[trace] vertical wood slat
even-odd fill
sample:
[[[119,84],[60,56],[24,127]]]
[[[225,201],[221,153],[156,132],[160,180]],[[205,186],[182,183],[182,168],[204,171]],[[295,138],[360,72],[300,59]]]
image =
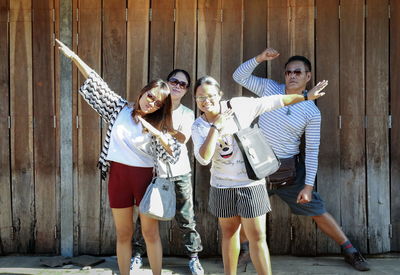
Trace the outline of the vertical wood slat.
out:
[[[210,75],[218,81],[220,80],[220,60],[221,38],[221,23],[219,18],[221,6],[221,0],[216,1],[206,0],[198,0],[198,27],[197,46],[198,50],[197,61],[197,71],[198,77],[206,75]],[[207,255],[218,255],[219,246],[218,241],[219,239],[218,220],[208,212],[208,197],[210,185],[210,178],[209,176],[210,166],[202,166],[196,162],[195,167],[195,191],[197,202],[197,209],[196,213],[197,219],[197,229],[201,236],[206,236],[208,241],[203,241],[203,253]]]
[[[267,46],[267,1],[263,0],[248,0],[244,2],[244,11],[243,34],[243,62],[254,57],[263,51]],[[263,62],[254,70],[253,75],[261,77],[267,77],[267,62]],[[254,94],[246,89],[242,87],[242,92],[243,96],[253,96]]]
[[[78,187],[75,191],[75,195],[78,199],[79,231],[79,254],[98,254],[100,251],[100,220],[101,198],[101,186],[99,169],[96,167],[101,146],[100,133],[100,119],[97,113],[79,96],[78,105],[79,122],[78,137]],[[92,0],[88,1],[79,0],[79,24],[78,31],[79,35],[78,50],[79,56],[93,69],[100,74],[101,70],[101,1]],[[81,74],[78,78],[78,85],[81,85],[84,80]]]
[[[103,24],[102,35],[103,39],[102,44],[103,48],[102,52],[103,56],[102,60],[103,76],[110,88],[124,98],[127,96],[126,85],[126,72],[127,68],[126,47],[126,0],[119,0],[117,1],[103,1]],[[115,254],[115,241],[116,239],[112,214],[109,204],[108,191],[108,180],[102,181],[101,198],[100,235],[100,254]],[[103,140],[104,138],[108,127],[103,127]]]
[[[174,0],[152,0],[151,4],[152,14],[150,34],[150,70],[149,74],[152,79],[160,78],[165,80],[166,74],[173,70],[174,52],[174,28],[175,30],[174,21]],[[163,253],[169,255],[170,251],[169,241],[170,235],[171,222],[165,222],[163,223],[159,223],[160,230],[160,234],[163,244]]]
[[[0,213],[0,254],[5,254],[14,252],[13,243],[11,236],[12,218],[12,200],[11,193],[10,170],[10,144],[9,140],[10,136],[10,131],[8,128],[9,104],[10,95],[9,76],[9,53],[8,49],[9,45],[8,34],[9,34],[8,23],[9,0],[1,0],[0,3],[0,80],[0,98],[2,99],[0,102],[0,133],[1,131],[0,140],[0,192],[1,196],[0,205],[1,212]]]
[[[138,94],[141,89],[147,84],[148,78],[148,73],[149,27],[149,0],[128,0],[128,12],[127,35],[127,99],[132,102]]]
[[[72,100],[71,104],[72,110],[72,156],[72,170],[73,192],[73,205],[74,209],[73,228],[74,235],[73,238],[73,251],[74,255],[78,255],[80,247],[79,241],[80,225],[80,216],[79,214],[80,204],[79,200],[81,199],[77,194],[76,190],[79,190],[78,148],[78,132],[79,134],[77,116],[78,118],[78,104],[80,95],[78,93],[78,84],[80,80],[78,76],[80,73],[75,65],[71,65],[72,67]],[[80,25],[79,18],[79,0],[72,0],[72,44],[72,49],[79,55],[78,45],[79,25]]]
[[[241,95],[241,87],[233,81],[232,75],[236,68],[242,63],[243,47],[243,0],[222,0],[222,11],[223,11],[221,35],[221,78],[220,82],[221,88],[224,93],[226,98],[230,98]]]
[[[398,72],[398,68],[400,67],[400,17],[400,5],[399,1],[390,0],[390,7],[391,12],[390,23],[390,93],[391,107],[390,112],[392,117],[391,140],[390,156],[391,162],[391,216],[392,230],[391,251],[400,251],[400,198],[398,195],[400,192],[400,121],[400,80]]]
[[[389,131],[387,125],[389,110],[389,93],[388,89],[389,81],[389,66],[387,62],[381,62],[389,59],[389,32],[388,28],[389,20],[387,15],[388,7],[388,1],[367,0],[368,14],[366,20],[366,58],[365,62],[366,74],[366,104],[367,126],[366,131],[367,187],[368,239],[369,237],[368,248],[369,253],[380,253],[390,251],[389,225],[390,223],[390,192],[389,169]]]
[[[195,110],[195,103],[193,99],[193,87],[196,80],[196,42],[197,20],[197,0],[176,0],[175,42],[174,49],[174,68],[183,69],[187,71],[190,75],[192,83],[191,87],[185,96],[182,100],[182,103],[193,110]],[[163,78],[168,77],[165,74]]]
[[[364,18],[363,10],[364,6],[364,0],[357,0],[353,1],[341,1],[340,40],[340,112],[342,116],[342,126],[340,142],[341,150],[341,202],[342,216],[342,226],[344,231],[351,241],[363,252],[367,251],[366,209],[365,158],[365,137],[364,120],[365,108],[364,43],[365,39]]]
[[[69,59],[63,56],[56,47],[55,61],[56,67],[56,72],[55,76],[57,84],[55,88],[56,95],[56,107],[58,120],[57,135],[59,138],[57,148],[60,148],[58,160],[60,169],[59,179],[60,185],[59,195],[60,203],[60,212],[59,216],[60,232],[60,255],[72,258],[74,249],[74,220],[73,165],[73,119],[73,86],[72,65]],[[56,37],[59,37],[61,41],[72,48],[72,36],[75,30],[74,28],[72,12],[73,1],[66,1],[56,0],[56,17],[55,27]]]
[[[10,108],[12,122],[11,131],[11,164],[12,190],[13,198],[12,202],[13,208],[13,223],[16,229],[16,251],[22,253],[33,252],[34,246],[35,213],[34,198],[33,157],[33,146],[32,89],[32,44],[31,1],[16,0],[10,2]]]
[[[176,10],[175,35],[174,52],[174,68],[186,70],[190,75],[192,80],[192,84],[187,93],[183,98],[181,103],[195,111],[194,99],[193,96],[192,91],[196,78],[195,71],[196,73],[196,50],[197,4],[197,0],[176,0],[175,6]],[[184,248],[183,239],[184,237],[175,219],[172,223],[172,239],[170,243],[171,255],[186,255],[188,250]],[[195,160],[192,151],[192,143],[191,141],[186,144],[189,152],[189,158],[193,161],[191,166],[193,169]],[[193,199],[195,216],[197,212],[196,202],[198,201],[193,191]],[[202,240],[204,243],[204,236],[202,236]],[[162,77],[166,78],[167,74]]]
[[[284,65],[290,54],[289,33],[289,7],[287,1],[275,0],[268,0],[268,7],[267,23],[268,29],[268,46],[276,49],[281,54],[278,58],[273,60],[267,64],[269,73],[268,74],[269,78],[284,84]],[[270,250],[272,254],[289,254],[291,250],[291,221],[290,210],[286,203],[275,196],[270,197],[272,211],[268,216],[268,223],[267,230]]]
[[[33,112],[35,119],[35,124],[33,136],[34,148],[34,153],[35,205],[36,225],[35,232],[36,236],[35,247],[35,252],[40,253],[50,253],[55,252],[57,245],[54,235],[54,231],[57,224],[58,205],[56,201],[56,189],[58,185],[56,182],[56,132],[54,126],[55,104],[54,91],[54,59],[53,36],[54,31],[53,16],[53,9],[54,5],[53,0],[41,1],[33,0],[32,5],[34,16],[33,22],[35,26],[32,30],[33,43],[32,47],[33,59],[32,61],[34,74],[33,77]],[[53,239],[48,237],[53,235]]]
[[[338,61],[339,53],[339,20],[338,16],[339,4],[339,0],[316,0],[317,13],[316,26],[316,51],[315,76],[316,82],[326,79],[330,81],[326,90],[326,94],[322,99],[317,102],[319,108],[321,112],[321,140],[319,156],[319,167],[317,177],[317,182],[318,191],[323,199],[327,210],[340,225],[340,202],[340,148],[339,144],[340,138],[340,131],[338,126],[339,106],[339,65]],[[317,254],[340,253],[340,247],[322,232],[318,229],[317,234]]]
[[[165,78],[165,74],[169,72],[173,69],[174,53],[173,49],[174,39],[174,0],[151,0],[151,6],[152,14],[150,36],[150,80],[158,78]]]
[[[314,47],[314,0],[291,0],[290,3],[291,14],[289,30],[289,35],[291,42],[290,48],[291,55],[301,55],[307,57],[313,66],[315,64],[314,59],[315,54]],[[292,246],[292,254],[297,255],[316,255],[316,228],[315,224],[310,217],[296,215],[292,215],[291,221],[294,231],[294,236]],[[312,84],[313,78],[308,85]],[[313,69],[313,75],[315,70]]]

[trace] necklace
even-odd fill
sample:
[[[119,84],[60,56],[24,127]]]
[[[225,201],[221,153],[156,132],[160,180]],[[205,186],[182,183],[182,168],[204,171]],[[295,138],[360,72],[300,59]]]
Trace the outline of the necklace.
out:
[[[211,123],[210,122],[207,118],[207,117],[205,113],[203,114],[206,121],[209,125],[213,124]]]

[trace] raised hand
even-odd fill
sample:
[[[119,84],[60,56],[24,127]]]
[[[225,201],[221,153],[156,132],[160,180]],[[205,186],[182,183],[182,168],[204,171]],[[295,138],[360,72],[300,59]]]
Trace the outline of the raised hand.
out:
[[[266,49],[256,57],[256,61],[259,63],[266,61],[272,60],[276,58],[280,55],[278,51],[272,48],[268,48]]]
[[[321,92],[328,84],[328,80],[324,80],[320,82],[309,91],[308,90],[307,96],[309,100],[314,100],[325,95],[325,92]]]
[[[233,117],[233,110],[231,109],[229,109],[225,111],[218,115],[216,119],[213,124],[220,130],[223,129],[225,122],[226,121],[232,117]]]
[[[154,127],[148,122],[143,118],[141,116],[137,116],[137,117],[142,124],[142,126],[148,130],[151,134],[157,137],[159,137],[161,134],[161,132]]]
[[[68,58],[71,58],[77,55],[63,43],[57,39],[54,40],[58,43],[59,47],[58,47],[61,52]]]

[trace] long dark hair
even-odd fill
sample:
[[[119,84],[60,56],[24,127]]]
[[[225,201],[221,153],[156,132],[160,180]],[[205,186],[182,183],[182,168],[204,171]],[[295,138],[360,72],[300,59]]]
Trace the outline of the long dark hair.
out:
[[[166,82],[161,79],[156,79],[148,83],[139,93],[135,101],[135,106],[131,114],[134,120],[137,122],[136,115],[140,115],[142,117],[154,127],[160,131],[170,134],[178,139],[178,141],[182,142],[181,133],[175,130],[174,131],[172,120],[172,102],[169,88]],[[144,113],[140,108],[139,102],[141,98],[144,94],[153,89],[157,89],[157,92],[161,94],[162,100],[163,105],[155,111],[151,113]]]

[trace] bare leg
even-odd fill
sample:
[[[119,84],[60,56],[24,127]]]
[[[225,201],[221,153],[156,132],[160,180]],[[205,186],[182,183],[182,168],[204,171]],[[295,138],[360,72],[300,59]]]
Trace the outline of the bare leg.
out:
[[[145,240],[146,245],[147,249],[147,254],[152,271],[153,275],[160,275],[162,266],[162,245],[159,232],[159,225],[158,220],[153,219],[144,215],[140,214],[140,218],[142,229],[142,233]]]
[[[239,239],[240,217],[238,216],[228,218],[218,218],[219,222],[222,232],[222,250],[224,269],[224,273],[229,275],[233,275],[237,274],[237,267],[239,251]]]
[[[327,212],[322,215],[318,216],[314,216],[312,217],[318,226],[319,229],[331,238],[340,245],[347,241],[348,239],[340,227],[336,222],[334,218],[328,213]]]
[[[116,246],[117,254],[117,258],[119,269],[121,275],[129,275],[129,271],[131,255],[132,251],[131,243],[133,232],[133,226],[132,222],[133,210],[131,206],[127,208],[112,208],[113,217],[114,219],[114,223],[116,228],[117,242]]]
[[[241,218],[242,225],[245,232],[245,234],[248,238],[249,242],[250,255],[253,263],[258,274],[272,274],[271,267],[270,257],[268,247],[266,241],[265,225],[266,223],[266,214],[255,218]]]

